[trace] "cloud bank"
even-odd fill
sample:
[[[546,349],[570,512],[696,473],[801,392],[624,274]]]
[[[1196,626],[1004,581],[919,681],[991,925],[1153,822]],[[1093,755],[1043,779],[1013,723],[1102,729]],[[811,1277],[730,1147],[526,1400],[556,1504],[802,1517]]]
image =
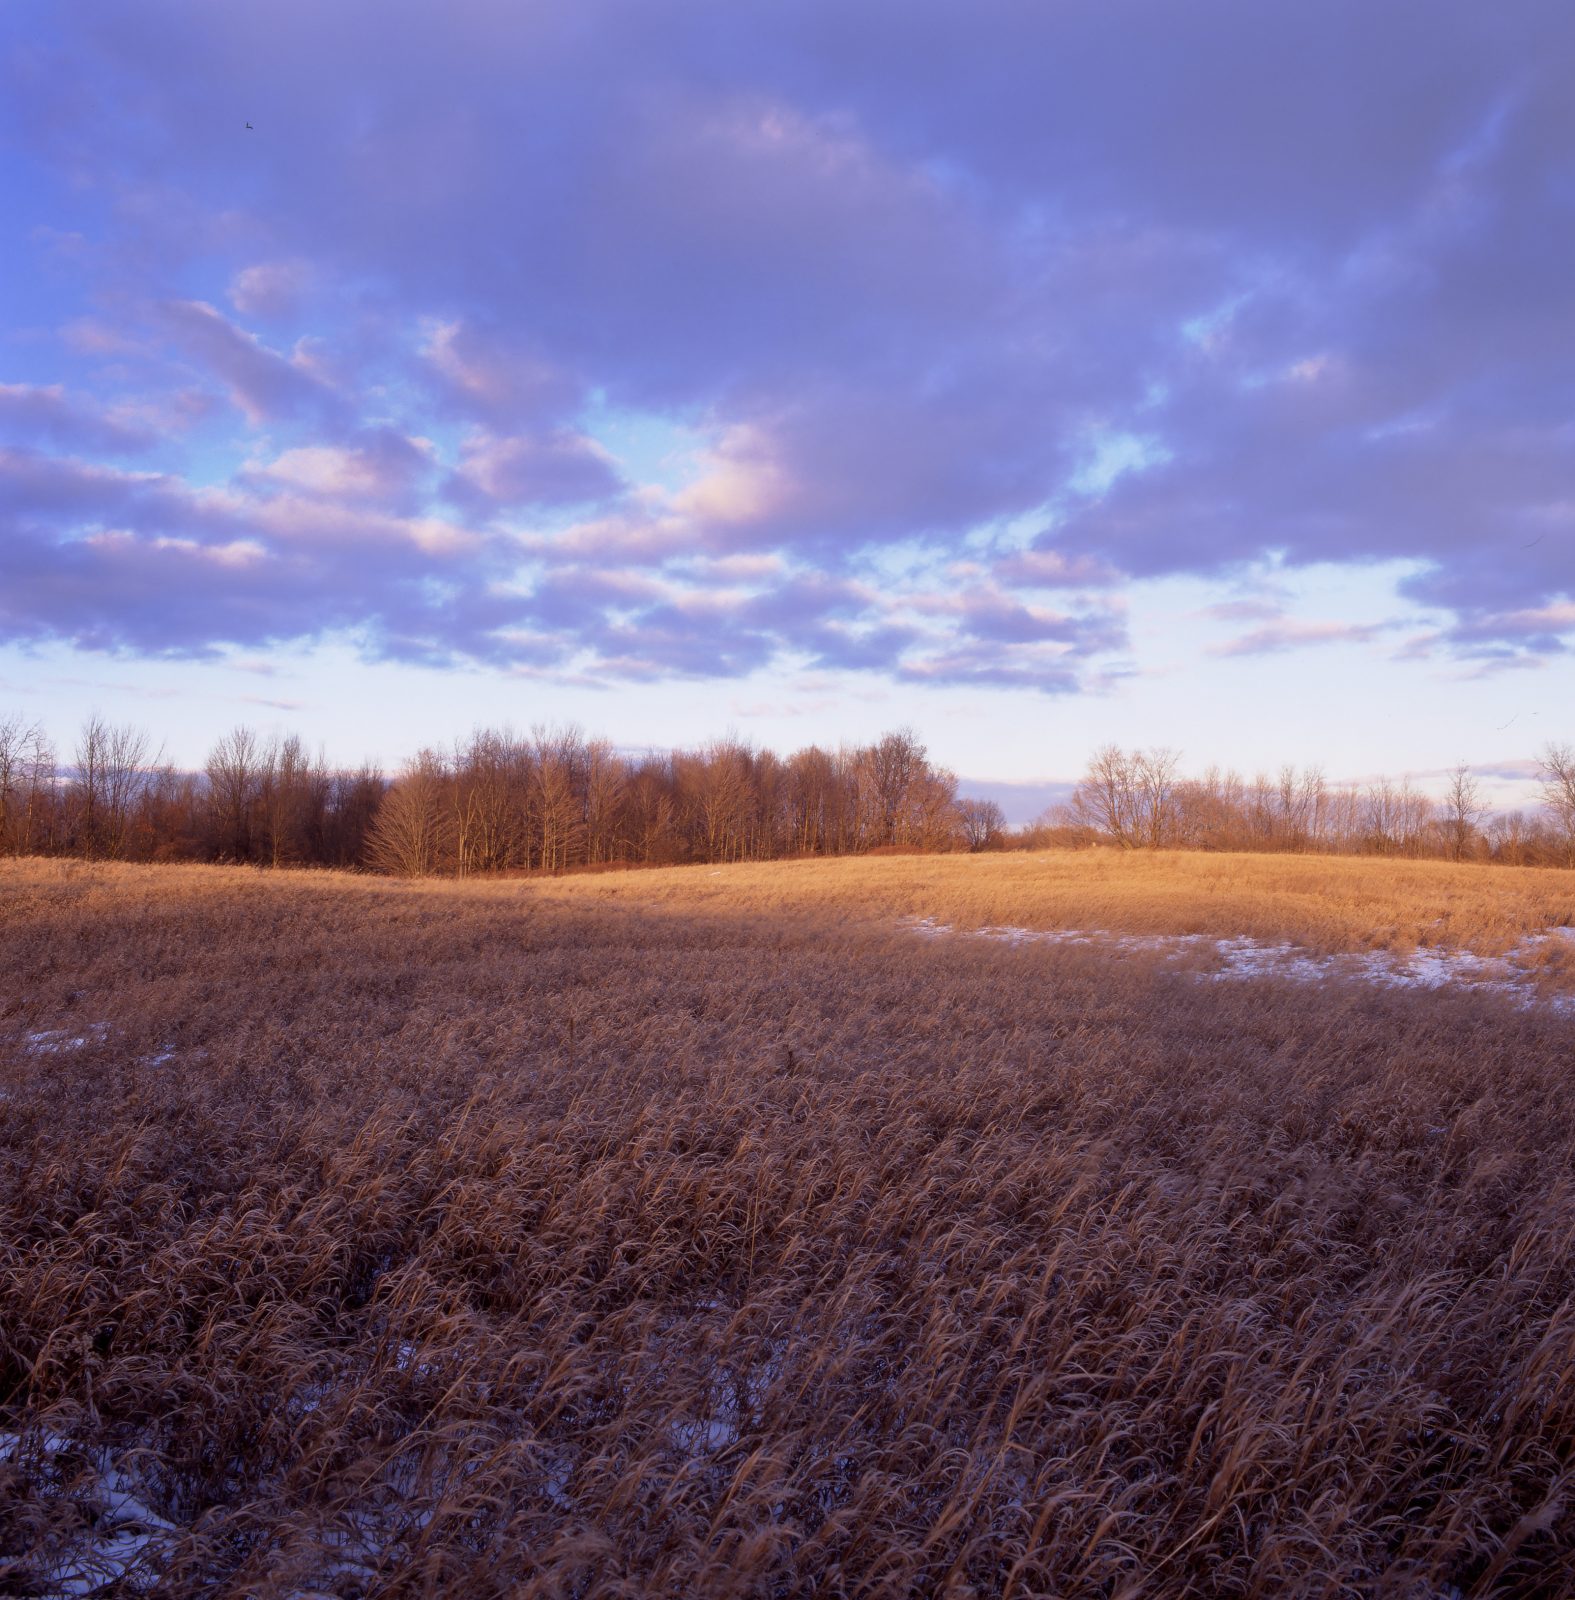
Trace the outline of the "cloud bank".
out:
[[[24,0],[0,23],[1,127],[27,244],[19,326],[0,367],[0,637],[191,657],[349,631],[373,655],[616,680],[737,676],[779,663],[880,674],[897,682],[1078,692],[1122,673],[1129,583],[1172,574],[1224,579],[1255,564],[1407,562],[1401,601],[1433,622],[1411,647],[1490,666],[1548,660],[1575,640],[1575,413],[1567,349],[1575,223],[1575,104],[1561,82],[1575,15],[1555,4],[1106,5],[675,4],[409,7],[106,0],[80,15]],[[1217,648],[1226,656],[1383,637],[1384,629],[1270,619]]]

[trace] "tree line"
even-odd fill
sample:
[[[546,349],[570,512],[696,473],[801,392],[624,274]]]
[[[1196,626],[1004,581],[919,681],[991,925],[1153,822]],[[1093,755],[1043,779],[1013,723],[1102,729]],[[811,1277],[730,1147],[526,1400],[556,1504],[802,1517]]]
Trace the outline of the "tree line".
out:
[[[1216,768],[1188,777],[1173,750],[1097,750],[1068,802],[1026,827],[1009,830],[995,801],[959,795],[956,775],[934,763],[912,729],[896,730],[867,745],[829,749],[813,744],[784,757],[731,737],[691,750],[629,754],[571,727],[476,731],[448,748],[425,748],[392,777],[373,764],[337,768],[295,736],[265,737],[243,726],[220,737],[197,772],[167,762],[145,729],[90,717],[67,752],[59,752],[39,724],[0,716],[0,852],[150,861],[200,861],[369,869],[408,875],[559,871],[577,868],[724,862],[893,850],[947,851],[1068,846],[1359,853],[1575,866],[1575,749],[1549,744],[1538,763],[1544,804],[1534,812],[1488,813],[1477,778],[1463,765],[1451,772],[1443,796],[1428,796],[1404,780],[1341,785],[1309,766],[1249,777]]]
[[[1335,853],[1498,861],[1511,864],[1575,866],[1575,747],[1551,742],[1536,763],[1543,804],[1535,811],[1489,812],[1479,780],[1465,763],[1451,769],[1441,796],[1427,795],[1406,780],[1377,779],[1364,784],[1331,784],[1317,767],[1284,766],[1278,773],[1248,777],[1215,767],[1195,777],[1182,774],[1178,753],[1168,749],[1126,750],[1109,744],[1096,752],[1057,821],[1090,841],[1119,847]]]
[[[243,726],[219,739],[199,772],[183,771],[161,758],[146,731],[90,717],[64,761],[40,727],[15,716],[0,720],[0,852],[161,861],[188,860],[368,868],[407,875],[558,871],[579,867],[725,862],[896,849],[937,851],[991,846],[1004,834],[1001,812],[993,803],[958,797],[956,775],[936,765],[910,729],[889,733],[870,745],[830,750],[812,745],[785,758],[729,737],[690,751],[628,755],[573,728],[478,730],[448,749],[424,748],[391,779],[371,764],[335,769],[295,737],[266,738]]]

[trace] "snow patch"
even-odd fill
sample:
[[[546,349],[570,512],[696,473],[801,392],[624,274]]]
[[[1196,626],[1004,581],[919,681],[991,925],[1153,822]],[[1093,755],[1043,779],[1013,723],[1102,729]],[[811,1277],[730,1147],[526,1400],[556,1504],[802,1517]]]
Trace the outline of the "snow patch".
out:
[[[79,1034],[70,1029],[55,1029],[29,1033],[24,1038],[24,1048],[31,1054],[50,1054],[74,1051],[103,1041],[108,1034],[108,1023],[89,1023]]]
[[[83,1025],[76,1029],[60,1028],[30,1032],[22,1036],[21,1047],[26,1054],[38,1056],[70,1053],[103,1043],[111,1037],[112,1029],[110,1023],[101,1021]],[[166,1045],[151,1054],[140,1058],[139,1065],[152,1067],[165,1066],[177,1060],[182,1053],[175,1045]],[[200,1060],[206,1057],[207,1051],[199,1050],[191,1053],[191,1059]]]
[[[111,1450],[83,1450],[61,1435],[46,1432],[34,1434],[0,1431],[0,1462],[30,1468],[33,1476],[59,1485],[62,1493],[81,1506],[92,1524],[69,1549],[58,1554],[41,1573],[51,1600],[96,1594],[113,1585],[120,1592],[136,1592],[155,1581],[167,1545],[178,1533],[176,1526],[153,1510],[144,1497],[144,1487]]]
[[[1094,929],[1034,929],[1012,926],[990,926],[960,931],[931,917],[914,917],[899,924],[904,930],[926,938],[956,937],[1000,942],[1014,947],[1029,944],[1073,944],[1116,954],[1156,954],[1177,959],[1193,953],[1217,956],[1218,968],[1196,974],[1205,981],[1230,981],[1269,977],[1307,983],[1344,979],[1385,987],[1435,990],[1453,985],[1508,997],[1522,1004],[1542,1004],[1556,1011],[1575,1014],[1575,995],[1539,992],[1527,964],[1551,940],[1575,939],[1575,928],[1557,927],[1529,936],[1503,957],[1487,957],[1463,950],[1424,946],[1405,954],[1383,951],[1354,954],[1321,955],[1288,942],[1267,942],[1244,935],[1222,938],[1201,934],[1137,935]]]
[[[704,1405],[698,1415],[681,1418],[669,1426],[672,1445],[685,1456],[703,1458],[717,1454],[736,1444],[746,1429],[763,1426],[766,1396],[782,1376],[788,1350],[786,1339],[766,1340],[760,1360],[742,1364],[722,1362],[708,1380]]]

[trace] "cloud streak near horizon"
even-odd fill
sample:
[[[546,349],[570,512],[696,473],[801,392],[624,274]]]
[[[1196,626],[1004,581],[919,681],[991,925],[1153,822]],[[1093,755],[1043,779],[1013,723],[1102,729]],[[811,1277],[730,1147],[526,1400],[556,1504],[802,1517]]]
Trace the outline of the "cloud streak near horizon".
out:
[[[1290,617],[1252,601],[1219,659],[1361,640],[1493,668],[1561,657],[1575,640],[1575,378],[1568,351],[1575,244],[1575,102],[1561,86],[1575,15],[1557,4],[1260,7],[1243,4],[781,4],[371,5],[121,3],[69,13],[25,0],[0,25],[7,212],[23,238],[5,275],[11,334],[0,348],[0,639],[193,659],[349,633],[369,656],[611,683],[736,677],[777,665],[876,674],[893,681],[1076,693],[1120,678],[1130,655],[1125,595],[1133,581],[1182,575],[1228,584],[1249,569],[1404,563],[1394,616],[1369,625]]]

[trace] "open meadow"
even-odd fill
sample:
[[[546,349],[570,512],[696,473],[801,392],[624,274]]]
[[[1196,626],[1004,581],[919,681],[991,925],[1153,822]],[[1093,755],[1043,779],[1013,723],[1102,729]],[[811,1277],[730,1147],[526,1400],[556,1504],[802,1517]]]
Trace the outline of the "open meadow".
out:
[[[0,1591],[21,1595],[556,1596],[1556,1597],[1575,1585],[1575,872],[1339,858],[1096,852],[795,861],[556,878],[401,881],[324,872],[0,862]]]

